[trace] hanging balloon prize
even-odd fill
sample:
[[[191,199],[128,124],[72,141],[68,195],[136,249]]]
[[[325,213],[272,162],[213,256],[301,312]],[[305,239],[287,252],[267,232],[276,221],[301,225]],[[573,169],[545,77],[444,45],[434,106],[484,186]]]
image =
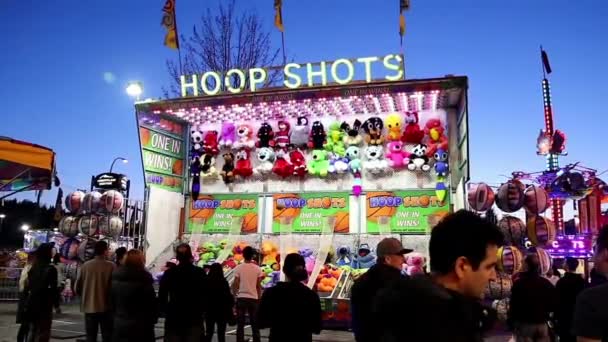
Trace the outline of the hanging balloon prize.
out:
[[[494,202],[494,198],[495,198],[493,190],[485,183],[478,183],[471,186],[468,192],[467,198],[470,206],[473,210],[480,212],[484,212],[491,208]]]
[[[83,201],[83,210],[87,213],[92,214],[90,213],[95,213],[99,211],[101,203],[101,197],[102,197],[101,193],[100,193],[96,191],[93,191],[86,194]]]
[[[498,191],[496,198],[496,203],[500,210],[504,212],[511,213],[517,211],[523,207],[525,197],[524,196],[525,185],[521,181],[513,179],[501,185]]]
[[[544,217],[537,215],[532,215],[527,218],[527,226],[528,238],[534,246],[546,246],[550,244],[555,239],[556,235],[555,226],[552,221]]]
[[[118,237],[121,233],[124,226],[123,220],[117,216],[106,216],[101,219],[99,223],[99,231],[101,235],[106,236]]]
[[[124,196],[119,191],[113,190],[109,190],[104,193],[102,197],[102,201],[103,205],[107,212],[116,214],[122,209],[124,202]]]
[[[99,217],[95,215],[88,215],[80,218],[78,222],[78,227],[80,232],[85,235],[90,237],[98,234],[99,222]]]
[[[536,185],[531,185],[525,190],[524,201],[524,205],[526,209],[529,213],[537,215],[543,213],[548,208],[549,204],[549,197],[546,191],[542,188]]]
[[[523,259],[522,254],[519,249],[513,246],[504,246],[499,248],[497,253],[498,259],[498,267],[500,271],[510,275],[512,275],[520,271],[522,267],[522,261]]]
[[[78,220],[76,217],[72,216],[64,216],[60,221],[58,225],[60,231],[64,236],[69,237],[75,237],[78,233],[79,232],[78,227]]]
[[[505,238],[505,243],[509,245],[514,245],[518,246],[522,245],[526,232],[526,227],[523,221],[517,217],[505,215],[499,222],[498,225],[503,234]]]
[[[66,207],[72,214],[76,214],[80,211],[82,206],[83,200],[85,196],[84,192],[80,191],[75,191],[66,196],[65,203]]]

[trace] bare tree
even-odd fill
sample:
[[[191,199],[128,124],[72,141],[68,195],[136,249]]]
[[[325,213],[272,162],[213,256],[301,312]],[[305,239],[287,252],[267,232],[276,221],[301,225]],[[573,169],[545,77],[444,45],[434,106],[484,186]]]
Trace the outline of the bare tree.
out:
[[[280,50],[271,48],[270,32],[264,29],[261,17],[254,11],[245,11],[239,15],[235,11],[235,0],[226,3],[220,0],[217,13],[213,13],[209,8],[201,18],[201,24],[193,26],[192,36],[188,37],[180,34],[180,39],[182,55],[182,71],[179,67],[179,63],[172,60],[167,60],[166,64],[169,73],[173,81],[168,90],[163,88],[166,98],[170,95],[181,96],[180,75],[200,74],[208,71],[212,71],[224,74],[231,69],[238,69],[245,70],[255,67],[268,67],[276,65]],[[234,74],[230,81],[231,88],[247,88],[249,84],[249,76],[246,72],[245,85],[241,84],[240,78]],[[275,70],[270,70],[265,86],[275,83],[281,75]],[[211,88],[216,86],[209,80],[207,86]],[[226,85],[222,84],[221,90],[226,91]]]

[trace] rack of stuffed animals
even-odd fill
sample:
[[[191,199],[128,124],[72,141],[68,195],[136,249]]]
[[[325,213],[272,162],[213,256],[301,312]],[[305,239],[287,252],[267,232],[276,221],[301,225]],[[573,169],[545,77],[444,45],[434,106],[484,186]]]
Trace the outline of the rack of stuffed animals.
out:
[[[329,118],[313,119],[302,115],[293,120],[285,118],[271,122],[263,122],[256,128],[252,123],[227,121],[218,126],[203,125],[190,127],[190,164],[191,196],[195,201],[201,192],[221,192],[217,185],[223,183],[230,189],[236,184],[253,180],[264,182],[270,180],[305,181],[313,178],[330,180],[351,174],[353,194],[358,195],[362,190],[362,178],[389,177],[400,171],[413,172],[419,175],[432,173],[436,182],[435,187],[445,197],[445,181],[449,171],[447,130],[444,111],[431,112],[414,112],[379,114],[360,118],[354,115],[351,119],[339,120]],[[221,156],[221,166],[217,160]]]

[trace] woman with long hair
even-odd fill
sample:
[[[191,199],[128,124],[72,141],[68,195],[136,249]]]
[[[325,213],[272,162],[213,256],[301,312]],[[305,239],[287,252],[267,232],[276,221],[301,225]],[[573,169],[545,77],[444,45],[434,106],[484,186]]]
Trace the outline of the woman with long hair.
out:
[[[206,341],[211,342],[213,337],[215,325],[217,325],[217,335],[218,342],[225,342],[225,334],[227,323],[233,316],[233,310],[234,300],[230,290],[230,286],[224,276],[223,269],[219,263],[215,263],[210,266],[207,278],[208,293],[210,294],[208,302],[208,311],[205,318],[206,324]]]
[[[145,268],[145,262],[143,252],[133,249],[127,252],[123,265],[116,269],[112,275],[111,298],[114,309],[113,341],[155,341],[154,328],[158,315],[156,296],[153,286],[153,279],[151,275]]]
[[[269,342],[281,342],[285,341],[296,342],[312,342],[312,334],[319,334],[321,329],[321,312],[320,299],[316,293],[302,283],[308,278],[304,258],[295,252],[286,256],[283,267],[283,272],[286,277],[286,281],[266,290],[262,297],[258,314],[259,328],[270,328]]]

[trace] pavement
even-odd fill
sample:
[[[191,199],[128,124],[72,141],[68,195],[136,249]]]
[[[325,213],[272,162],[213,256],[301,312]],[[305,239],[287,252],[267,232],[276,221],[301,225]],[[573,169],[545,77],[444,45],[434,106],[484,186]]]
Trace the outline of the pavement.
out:
[[[84,340],[84,320],[83,316],[79,311],[78,305],[63,305],[61,314],[55,314],[53,318],[51,337],[51,341],[75,341]],[[10,342],[15,341],[19,325],[15,323],[16,302],[0,302],[0,342]],[[354,342],[353,333],[345,331],[323,331],[320,335],[312,337],[315,342]],[[506,342],[511,338],[509,334],[498,332],[486,340],[486,342]],[[236,342],[235,327],[228,327],[227,336],[227,342]],[[164,333],[162,318],[156,326],[156,332],[157,340],[161,340]],[[268,330],[262,330],[262,341],[268,341]],[[251,332],[248,328],[245,334],[250,336]],[[100,335],[97,341],[101,341]],[[217,341],[214,337],[213,341]]]

